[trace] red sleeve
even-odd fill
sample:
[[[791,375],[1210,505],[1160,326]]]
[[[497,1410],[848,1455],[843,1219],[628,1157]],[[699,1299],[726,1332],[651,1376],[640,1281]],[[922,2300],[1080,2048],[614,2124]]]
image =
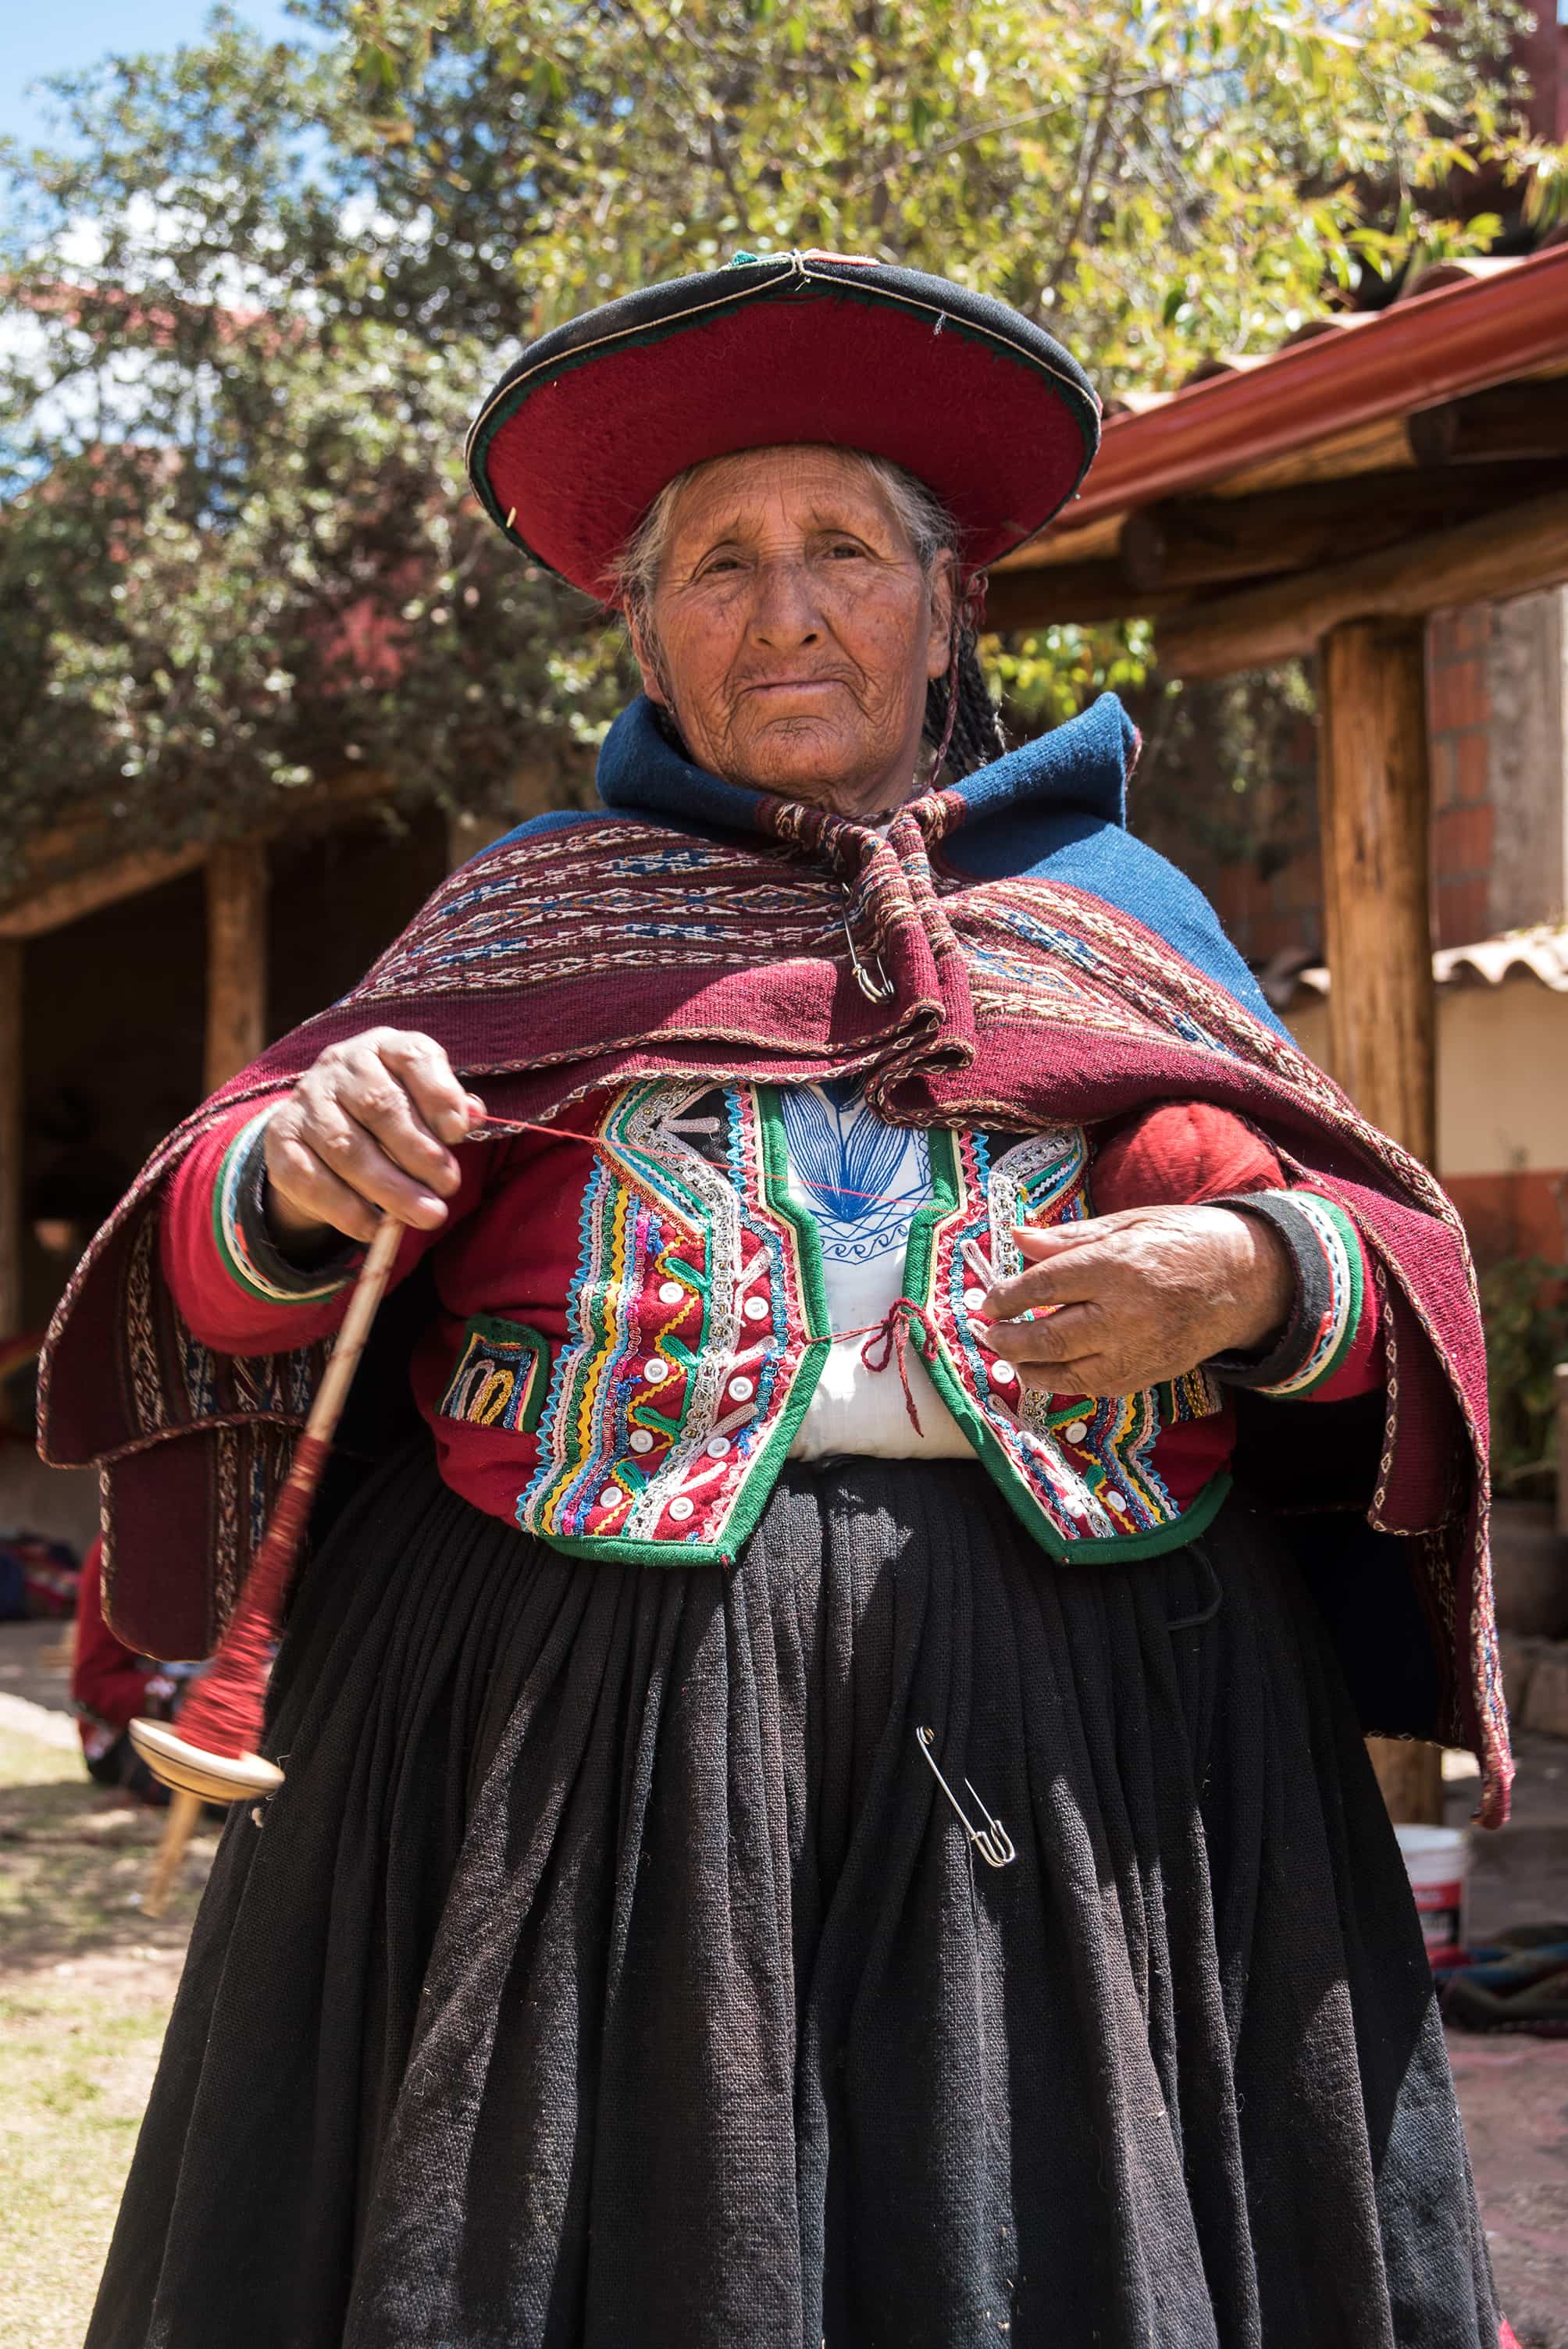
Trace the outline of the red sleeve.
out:
[[[91,1544],[83,1563],[78,1584],[75,1642],[69,1691],[75,1702],[106,1726],[119,1730],[143,1711],[148,1671],[109,1630],[101,1612],[101,1577],[102,1537]]]
[[[1247,1191],[1284,1187],[1284,1172],[1270,1146],[1235,1114],[1205,1102],[1161,1102],[1103,1129],[1096,1137],[1091,1182],[1092,1199],[1097,1215],[1139,1206],[1199,1203]]]
[[[1316,1192],[1291,1185],[1272,1147],[1241,1119],[1210,1103],[1164,1102],[1104,1128],[1096,1137],[1089,1191],[1096,1215],[1136,1206],[1210,1202],[1237,1206],[1267,1220],[1291,1256],[1297,1283],[1295,1306],[1285,1329],[1263,1359],[1226,1358],[1214,1367],[1224,1380],[1284,1400],[1336,1401],[1379,1389],[1385,1381],[1377,1290],[1368,1251],[1353,1220],[1337,1204]]]
[[[263,1354],[292,1350],[329,1335],[340,1323],[362,1251],[356,1250],[316,1281],[293,1294],[270,1286],[255,1267],[247,1264],[223,1203],[223,1186],[252,1125],[284,1095],[250,1101],[220,1122],[190,1150],[169,1182],[160,1221],[160,1268],[181,1315],[199,1341],[226,1354]],[[403,1281],[432,1244],[476,1206],[482,1188],[485,1153],[472,1148],[458,1154],[462,1178],[446,1223],[437,1232],[408,1231],[397,1258],[391,1285]]]

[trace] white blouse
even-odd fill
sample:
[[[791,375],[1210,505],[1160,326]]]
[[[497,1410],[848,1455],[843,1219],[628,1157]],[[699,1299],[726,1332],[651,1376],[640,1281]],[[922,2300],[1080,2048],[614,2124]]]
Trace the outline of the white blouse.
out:
[[[903,1288],[907,1237],[912,1218],[933,1196],[928,1144],[923,1131],[889,1125],[845,1086],[786,1087],[781,1092],[791,1200],[813,1215],[820,1238],[825,1286],[832,1329],[859,1333],[835,1340],[790,1448],[791,1458],[817,1458],[835,1454],[915,1457],[972,1457],[969,1443],[931,1382],[913,1344],[904,1349],[906,1372],[922,1432],[909,1419],[894,1348],[887,1348],[886,1366],[873,1371],[863,1360],[866,1328],[882,1324]]]

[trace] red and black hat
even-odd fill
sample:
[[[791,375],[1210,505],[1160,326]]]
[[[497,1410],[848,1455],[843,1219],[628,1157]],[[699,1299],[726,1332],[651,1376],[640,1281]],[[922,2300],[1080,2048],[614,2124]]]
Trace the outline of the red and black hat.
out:
[[[965,565],[978,570],[1034,535],[1076,492],[1099,446],[1099,404],[1084,371],[1051,337],[1005,305],[938,277],[851,257],[811,252],[768,258],[742,255],[724,268],[634,292],[550,332],[529,347],[488,399],[468,440],[467,471],[484,506],[517,545],[577,587],[604,598],[619,551],[664,486],[690,465],[749,448],[806,442],[860,450],[897,462],[941,497],[961,526]]]

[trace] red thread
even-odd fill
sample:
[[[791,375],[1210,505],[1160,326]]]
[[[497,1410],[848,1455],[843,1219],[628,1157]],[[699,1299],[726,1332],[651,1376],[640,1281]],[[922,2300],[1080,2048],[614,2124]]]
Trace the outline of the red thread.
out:
[[[907,1349],[911,1324],[918,1325],[923,1340],[917,1350],[924,1357],[934,1351],[938,1341],[926,1309],[914,1300],[903,1295],[896,1299],[882,1322],[839,1333],[837,1337],[864,1337],[860,1357],[866,1368],[878,1374],[887,1368],[890,1359],[895,1359],[907,1414],[917,1435],[924,1436],[908,1375]],[[881,1342],[881,1360],[872,1359],[872,1350]]]

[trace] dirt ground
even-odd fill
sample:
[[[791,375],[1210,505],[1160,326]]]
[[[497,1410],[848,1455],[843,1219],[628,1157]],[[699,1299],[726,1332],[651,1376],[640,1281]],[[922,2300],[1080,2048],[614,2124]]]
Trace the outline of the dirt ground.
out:
[[[155,1815],[100,1792],[86,1777],[71,1722],[16,1697],[0,1692],[0,2171],[7,2189],[0,2199],[0,2349],[79,2349],[213,1843],[196,1846],[165,1915],[155,1923],[140,1913],[140,1891],[160,1827]]]
[[[55,1626],[0,1626],[0,2175],[7,2183],[0,2202],[0,2349],[79,2349],[214,1839],[197,1839],[163,1918],[148,1920],[139,1899],[160,1826],[156,1816],[95,1788],[84,1775],[60,1672],[44,1660],[58,1638]],[[1502,2302],[1523,2349],[1568,2349],[1568,2041],[1450,2035],[1450,2050]],[[1510,1921],[1568,1916],[1568,1742],[1532,1734],[1522,1739],[1515,1824],[1499,1837],[1479,1837],[1471,1913],[1472,1939]],[[1474,1785],[1458,1780],[1449,1788],[1451,1817],[1465,1818]]]
[[[1568,2349],[1568,2040],[1449,2033],[1449,2050],[1502,2305],[1524,2349]],[[1519,1769],[1511,1823],[1502,1832],[1475,1836],[1469,1931],[1472,1943],[1513,1922],[1568,1920],[1568,1741],[1526,1731],[1515,1741]],[[1474,1782],[1459,1781],[1449,1786],[1449,1824],[1463,1824],[1474,1801]]]

